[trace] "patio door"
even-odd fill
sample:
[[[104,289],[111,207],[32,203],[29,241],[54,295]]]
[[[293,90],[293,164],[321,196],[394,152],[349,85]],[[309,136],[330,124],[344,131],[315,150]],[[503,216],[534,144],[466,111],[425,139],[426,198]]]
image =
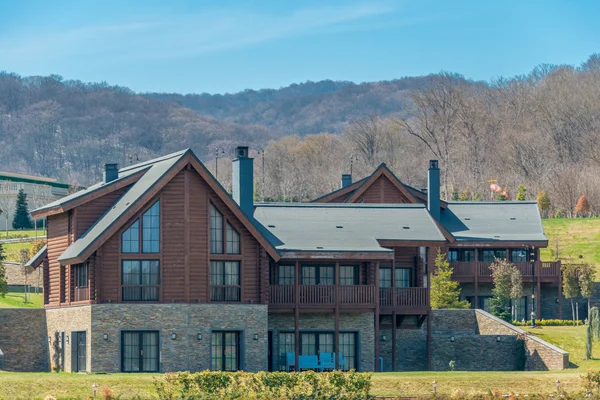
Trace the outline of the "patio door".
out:
[[[123,372],[158,372],[159,368],[159,335],[158,331],[123,331],[121,339],[122,369]]]
[[[86,364],[87,356],[87,336],[85,331],[81,332],[73,332],[73,343],[74,347],[73,372],[85,372],[87,368],[87,362]]]

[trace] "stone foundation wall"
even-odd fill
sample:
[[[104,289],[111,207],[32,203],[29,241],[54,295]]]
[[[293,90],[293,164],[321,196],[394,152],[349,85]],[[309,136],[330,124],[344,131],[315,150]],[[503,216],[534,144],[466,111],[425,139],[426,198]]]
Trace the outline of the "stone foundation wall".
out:
[[[211,368],[211,334],[213,330],[235,330],[241,332],[241,368],[246,371],[254,372],[267,369],[268,347],[267,324],[267,305],[193,304],[102,304],[92,306],[92,330],[91,341],[94,352],[92,358],[92,372],[120,372],[121,330],[159,330],[160,360],[160,371],[165,372],[189,370],[198,371]],[[171,337],[172,333],[176,333],[176,340]],[[108,334],[108,339],[104,341],[104,334]],[[202,339],[198,340],[198,334],[202,334]],[[258,334],[258,340],[254,339],[254,334]]]
[[[370,313],[344,313],[340,314],[340,331],[353,332],[358,332],[358,360],[360,371],[374,371],[374,313]],[[280,370],[279,349],[279,332],[283,331],[287,332],[294,331],[294,314],[288,313],[269,313],[269,330],[273,330],[273,350],[274,352],[273,363],[274,370]],[[335,327],[335,323],[333,314],[326,314],[317,313],[313,314],[300,314],[299,327],[301,331],[333,331]]]
[[[420,371],[427,370],[427,324],[425,321],[420,329],[396,329],[396,371]],[[392,328],[380,329],[380,340],[382,335],[386,335],[386,341],[380,341],[380,355],[383,359],[383,372],[392,371],[393,366],[392,361]]]
[[[3,369],[7,371],[34,372],[41,372],[49,370],[49,365],[48,344],[45,311],[44,309],[17,309],[7,308],[5,309],[0,309],[0,349],[4,355],[4,364]]]
[[[94,345],[90,342],[91,330],[91,312],[93,306],[89,305],[83,306],[75,306],[55,308],[46,310],[47,329],[45,333],[50,340],[45,340],[48,345],[48,350],[50,358],[50,367],[61,371],[72,372],[72,358],[75,353],[74,349],[75,343],[73,332],[78,332],[85,331],[87,335],[86,340],[87,352],[86,371],[91,372],[91,359],[90,354],[94,354]],[[64,349],[61,337],[61,331],[64,338]],[[67,336],[69,337],[68,343]]]

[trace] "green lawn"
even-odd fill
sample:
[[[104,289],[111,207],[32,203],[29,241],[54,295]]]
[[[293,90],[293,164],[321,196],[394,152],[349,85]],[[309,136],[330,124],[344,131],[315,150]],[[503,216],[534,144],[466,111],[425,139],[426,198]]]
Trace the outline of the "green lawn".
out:
[[[431,394],[432,382],[437,381],[439,393],[452,395],[460,391],[466,394],[485,393],[498,389],[503,393],[550,393],[554,391],[556,380],[560,380],[562,389],[570,392],[583,390],[581,375],[589,368],[600,369],[600,343],[595,343],[594,360],[584,360],[585,338],[585,327],[544,327],[533,330],[536,335],[570,352],[570,358],[575,367],[562,371],[536,372],[420,372],[398,373],[377,373],[373,375],[372,394],[382,396],[426,396]],[[41,399],[50,394],[60,399],[84,398],[91,395],[91,387],[95,383],[99,386],[98,397],[102,398],[102,388],[110,388],[114,395],[124,399],[137,398],[147,399],[154,398],[154,390],[152,384],[153,374],[126,374],[94,375],[55,373],[0,373],[0,399]]]
[[[36,294],[32,293],[29,295],[30,299],[30,302],[26,304],[24,302],[24,293],[9,292],[4,298],[0,297],[0,308],[39,308],[43,307],[43,294]]]
[[[33,230],[14,230],[8,231],[8,239],[13,238],[27,236],[34,238],[35,236],[35,230],[31,229]],[[42,229],[38,229],[37,232],[38,236],[44,236],[46,232]],[[0,239],[6,239],[6,231],[0,231]]]
[[[2,244],[6,258],[6,261],[20,262],[20,249],[26,248],[30,250],[30,254],[33,243],[31,242],[24,242],[20,243],[14,243]]]
[[[546,235],[549,240],[549,247],[545,249],[541,249],[541,256],[542,260],[554,260],[556,257],[556,248],[558,244],[558,257],[562,259],[566,259],[570,257],[576,262],[580,260],[596,265],[596,268],[600,268],[600,218],[584,218],[572,219],[564,218],[562,219],[547,219],[543,220],[543,224]]]

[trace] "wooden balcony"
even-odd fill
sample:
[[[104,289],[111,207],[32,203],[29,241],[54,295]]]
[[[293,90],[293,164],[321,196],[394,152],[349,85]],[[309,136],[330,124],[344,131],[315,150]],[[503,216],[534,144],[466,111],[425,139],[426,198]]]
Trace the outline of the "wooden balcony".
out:
[[[340,310],[349,311],[356,310],[375,309],[376,303],[375,286],[371,285],[340,285],[337,289],[335,285],[298,285],[298,296],[296,297],[296,285],[272,285],[269,287],[270,293],[270,297],[269,306],[271,310],[278,311],[288,311],[294,308],[297,301],[301,309],[305,310],[320,311],[329,311],[339,304]],[[336,293],[339,298],[336,301]]]
[[[476,261],[472,262],[450,262],[454,270],[452,277],[455,280],[462,282],[474,282],[477,274],[477,280],[480,282],[492,282],[492,274],[490,268],[491,262],[483,262]],[[560,271],[561,265],[560,261],[552,262],[543,262],[537,261],[535,264],[535,280],[539,278],[541,282],[560,282]],[[531,264],[530,262],[512,262],[521,272],[524,282],[531,282],[533,278]]]
[[[388,313],[393,311],[404,314],[413,314],[417,315],[426,314],[429,308],[429,292],[428,288],[420,287],[411,287],[407,288],[379,288],[379,300],[382,313]]]

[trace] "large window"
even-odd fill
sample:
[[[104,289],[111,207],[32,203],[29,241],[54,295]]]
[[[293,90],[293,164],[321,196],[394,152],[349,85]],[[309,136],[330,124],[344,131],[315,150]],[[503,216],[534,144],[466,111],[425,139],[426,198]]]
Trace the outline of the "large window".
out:
[[[291,285],[295,284],[295,265],[278,265],[278,272],[277,285]]]
[[[211,370],[234,371],[240,369],[240,332],[213,331],[211,338]]]
[[[286,356],[287,353],[295,353],[295,334],[289,332],[279,333],[279,351],[280,369],[285,366]]]
[[[160,202],[156,201],[142,216],[141,221],[138,219],[130,225],[128,229],[121,234],[121,249],[122,253],[140,253],[140,241],[142,244],[142,253],[156,253],[160,252]]]
[[[122,331],[121,340],[121,352],[122,358],[121,363],[123,372],[159,372],[159,335],[158,331]]]
[[[210,281],[211,287],[211,301],[220,302],[239,302],[241,289],[240,282],[240,265],[239,261],[211,261]]]
[[[122,253],[139,253],[139,237],[140,233],[139,228],[139,220],[136,220],[122,235]]]
[[[464,262],[470,262],[475,261],[475,253],[474,249],[450,249],[448,252],[448,261],[453,262],[461,261]]]
[[[143,214],[142,219],[142,251],[145,253],[158,253],[160,250],[160,205],[158,200],[152,207]]]
[[[74,265],[75,281],[75,286],[78,287],[87,287],[88,285],[88,271],[87,264],[85,263],[83,264],[78,264]]]
[[[342,357],[346,359],[346,369],[349,370],[354,369],[358,369],[357,360],[357,344],[356,333],[339,333],[339,350],[342,356]]]
[[[159,260],[122,260],[122,301],[159,301],[160,269]]]
[[[334,333],[300,333],[300,355],[317,355],[324,352],[333,353],[335,348],[334,345]]]
[[[354,265],[346,266],[342,265],[339,267],[340,275],[339,281],[340,285],[359,285],[359,270],[358,266]]]
[[[448,250],[447,258],[449,262],[455,262],[459,261],[459,250],[455,249],[452,249]]]
[[[504,260],[506,259],[506,249],[485,249],[481,251],[480,261],[487,262],[493,262],[497,259]]]
[[[306,285],[335,285],[335,279],[334,275],[335,271],[335,267],[332,265],[303,265],[301,269],[301,284]]]
[[[211,254],[223,254],[224,252],[228,254],[240,254],[240,236],[230,223],[226,221],[222,214],[221,214],[211,202],[210,207],[210,250]]]
[[[529,261],[528,253],[527,249],[512,249],[511,252],[511,261],[514,262],[525,262]]]
[[[411,268],[395,268],[395,275],[396,287],[400,288],[411,287]],[[387,288],[392,287],[392,271],[391,267],[381,267],[379,271],[379,284],[380,288]]]

